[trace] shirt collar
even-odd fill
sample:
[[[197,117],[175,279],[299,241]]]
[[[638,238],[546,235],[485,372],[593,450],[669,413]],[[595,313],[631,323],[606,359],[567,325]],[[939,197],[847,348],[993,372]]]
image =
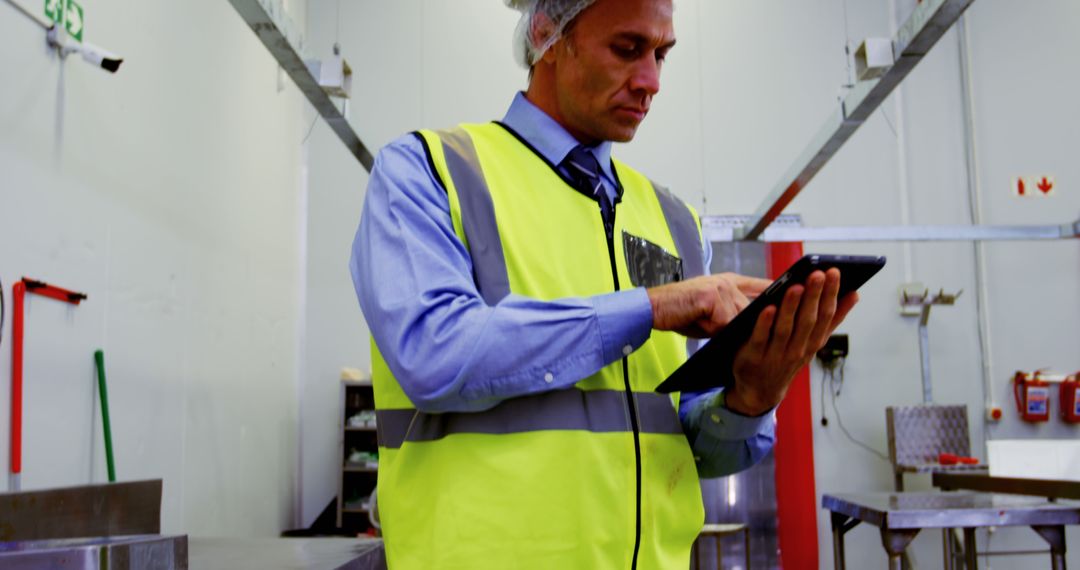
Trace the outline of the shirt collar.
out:
[[[569,152],[581,143],[545,112],[528,100],[520,91],[515,97],[502,122],[517,133],[551,163],[557,165],[561,164]],[[586,147],[593,153],[601,167],[603,175],[612,186],[616,186],[611,164],[611,154],[612,142],[604,141],[594,147]]]

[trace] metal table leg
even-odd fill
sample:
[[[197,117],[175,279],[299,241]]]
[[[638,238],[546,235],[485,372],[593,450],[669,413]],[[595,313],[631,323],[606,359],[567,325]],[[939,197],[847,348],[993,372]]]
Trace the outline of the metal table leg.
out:
[[[901,566],[903,570],[917,570],[918,567],[910,549],[905,549],[901,556]]]
[[[906,548],[920,531],[920,529],[901,529],[893,530],[882,528],[880,531],[883,545],[888,555],[890,570],[902,570],[903,566],[903,553]]]
[[[1052,570],[1066,570],[1066,561],[1065,556],[1066,552],[1065,531],[1063,525],[1036,525],[1031,527],[1051,546]]]
[[[945,528],[947,529],[942,529],[944,562],[943,569],[946,570],[953,570],[953,564],[952,535],[951,537],[952,529]]]
[[[845,570],[844,535],[852,528],[858,525],[860,521],[836,512],[831,512],[831,522],[833,539],[834,565],[835,570]]]
[[[750,532],[749,526],[744,528],[744,542],[745,566],[746,570],[750,570],[751,560],[750,547],[751,541]]]
[[[965,565],[967,570],[977,570],[978,566],[975,528],[964,528],[964,547]]]

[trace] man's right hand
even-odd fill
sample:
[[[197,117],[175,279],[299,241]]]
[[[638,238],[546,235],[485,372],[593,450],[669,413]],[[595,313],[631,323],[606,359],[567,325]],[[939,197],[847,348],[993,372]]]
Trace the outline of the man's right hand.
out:
[[[693,338],[708,338],[720,331],[754,298],[759,295],[771,284],[771,280],[749,277],[733,273],[723,273],[698,277],[653,288],[647,290],[653,312],[653,328],[659,330],[670,330]]]

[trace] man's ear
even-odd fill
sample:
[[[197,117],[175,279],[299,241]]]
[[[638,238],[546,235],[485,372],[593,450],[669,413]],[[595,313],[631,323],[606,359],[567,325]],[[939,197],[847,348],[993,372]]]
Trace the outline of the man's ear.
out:
[[[557,32],[555,23],[545,13],[536,13],[531,20],[529,32],[531,45],[535,46],[545,44],[549,38]],[[553,54],[550,48],[541,56],[541,60],[551,63],[555,60],[548,58]]]

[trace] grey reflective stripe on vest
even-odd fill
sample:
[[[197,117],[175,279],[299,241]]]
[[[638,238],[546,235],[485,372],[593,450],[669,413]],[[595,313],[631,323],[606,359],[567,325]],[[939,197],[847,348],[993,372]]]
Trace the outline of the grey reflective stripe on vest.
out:
[[[437,133],[442,142],[447,167],[457,193],[461,210],[462,224],[468,244],[476,281],[481,296],[489,306],[493,306],[510,293],[506,264],[496,221],[492,199],[472,139],[464,129],[457,128],[449,131],[441,131]]]
[[[650,180],[657,196],[675,244],[677,252],[683,263],[684,279],[705,275],[704,260],[704,250],[697,224],[689,208],[666,188]],[[693,355],[698,349],[701,343],[696,339],[688,338],[686,345],[688,354]]]
[[[684,278],[690,278],[704,275],[703,246],[701,242],[697,224],[689,208],[666,188],[651,181],[659,201],[679,256],[683,261]]]
[[[558,430],[574,430],[598,433],[632,432],[624,391],[618,390],[583,391],[576,389],[567,389],[507,400],[484,412],[430,414],[411,409],[376,410],[379,447],[400,448],[405,441],[418,442],[439,440],[454,434],[506,434]],[[640,419],[639,427],[640,433],[669,434],[682,434],[683,430],[672,401],[667,395],[643,392],[634,394]]]

